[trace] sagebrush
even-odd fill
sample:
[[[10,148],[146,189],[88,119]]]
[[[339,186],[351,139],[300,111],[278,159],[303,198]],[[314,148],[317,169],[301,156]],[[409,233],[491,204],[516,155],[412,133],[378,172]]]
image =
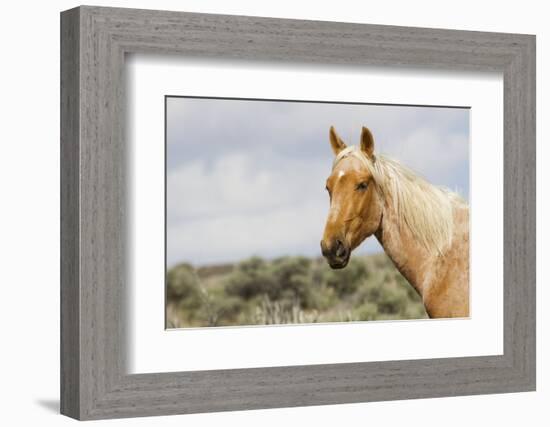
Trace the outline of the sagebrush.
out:
[[[384,253],[367,256],[353,256],[347,268],[340,270],[332,270],[323,259],[314,259],[297,256],[291,256],[268,260],[258,257],[252,257],[234,265],[218,265],[197,268],[188,263],[182,263],[173,267],[167,272],[166,309],[168,328],[306,323],[385,320],[392,319],[418,319],[427,317],[421,298],[395,268]]]

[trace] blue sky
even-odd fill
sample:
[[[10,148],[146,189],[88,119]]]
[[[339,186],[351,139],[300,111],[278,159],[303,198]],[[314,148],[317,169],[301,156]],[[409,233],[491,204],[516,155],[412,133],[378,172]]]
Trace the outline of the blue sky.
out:
[[[238,261],[253,255],[271,258],[284,255],[320,256],[319,244],[328,210],[328,196],[324,188],[326,179],[330,173],[333,155],[329,145],[328,130],[332,124],[348,145],[358,143],[361,126],[368,126],[374,135],[376,152],[396,158],[435,184],[446,186],[469,198],[469,109],[458,108],[366,105],[181,98],[169,97],[167,101],[167,260],[168,266],[184,261],[199,265]],[[383,250],[372,236],[357,249],[358,253],[378,252]]]

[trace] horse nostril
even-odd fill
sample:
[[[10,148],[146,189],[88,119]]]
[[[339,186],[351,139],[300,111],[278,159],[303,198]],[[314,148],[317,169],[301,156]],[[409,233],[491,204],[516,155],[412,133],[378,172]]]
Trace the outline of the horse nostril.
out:
[[[347,249],[341,240],[336,240],[336,246],[335,255],[340,258],[345,258],[347,255]]]

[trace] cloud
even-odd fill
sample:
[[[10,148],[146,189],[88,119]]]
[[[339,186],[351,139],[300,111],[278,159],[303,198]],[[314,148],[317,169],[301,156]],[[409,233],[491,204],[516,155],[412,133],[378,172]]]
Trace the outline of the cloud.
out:
[[[183,258],[196,263],[233,261],[255,255],[270,257],[284,255],[311,254],[312,242],[316,242],[315,246],[318,250],[323,224],[323,219],[326,208],[312,200],[308,200],[300,204],[281,206],[262,213],[253,213],[246,215],[233,215],[217,216],[205,219],[197,218],[193,220],[180,222],[170,230],[168,241],[168,252],[183,254]]]
[[[444,133],[429,127],[419,127],[397,143],[389,145],[386,151],[387,155],[398,159],[404,164],[421,174],[431,182],[440,185],[445,186],[457,191],[466,197],[469,193],[468,182],[464,180],[463,174],[468,174],[467,166],[469,161],[469,142],[468,135],[459,133]]]
[[[167,124],[167,256],[169,264],[185,260],[200,264],[238,260],[255,254],[268,257],[290,254],[319,255],[319,243],[328,209],[328,198],[324,190],[324,182],[330,171],[332,156],[328,141],[328,128],[333,124],[348,145],[357,142],[362,124],[368,126],[375,136],[377,151],[386,153],[419,172],[435,184],[444,185],[468,195],[468,109],[391,106],[169,98]],[[374,242],[367,242],[360,251],[378,251],[382,249]]]
[[[209,164],[203,159],[187,163],[168,172],[168,214],[170,219],[179,220],[193,219],[202,216],[249,215],[253,213],[264,214],[268,211],[283,206],[295,205],[308,198],[307,193],[311,191],[310,184],[316,180],[318,189],[322,189],[327,165],[319,161],[308,162],[280,157],[276,159],[272,157],[268,161],[262,162],[257,153],[237,152],[218,157]]]
[[[168,185],[167,204],[168,226],[167,240],[169,263],[185,259],[195,263],[232,261],[254,255],[269,257],[279,256],[283,254],[313,254],[317,252],[328,207],[328,197],[324,192],[324,182],[329,165],[319,160],[309,162],[299,159],[271,158],[269,162],[259,162],[257,153],[246,153],[242,152],[219,157],[208,166],[205,160],[194,161],[169,171],[167,181]]]

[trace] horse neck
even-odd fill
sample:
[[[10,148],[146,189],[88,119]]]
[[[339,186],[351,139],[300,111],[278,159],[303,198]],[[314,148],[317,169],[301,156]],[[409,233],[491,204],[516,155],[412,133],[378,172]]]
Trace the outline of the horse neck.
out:
[[[384,250],[399,271],[416,290],[423,297],[427,290],[425,286],[428,282],[427,274],[430,270],[430,266],[433,261],[432,257],[424,247],[418,243],[410,231],[405,227],[400,227],[397,215],[394,211],[391,203],[385,203],[380,226],[375,235]]]

